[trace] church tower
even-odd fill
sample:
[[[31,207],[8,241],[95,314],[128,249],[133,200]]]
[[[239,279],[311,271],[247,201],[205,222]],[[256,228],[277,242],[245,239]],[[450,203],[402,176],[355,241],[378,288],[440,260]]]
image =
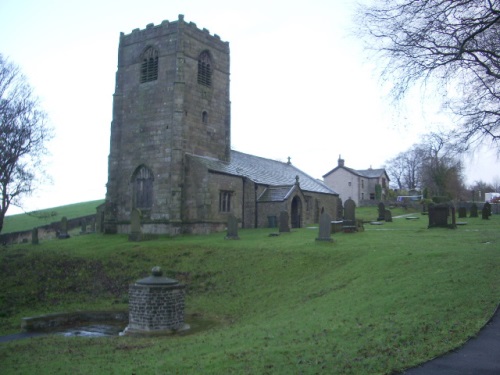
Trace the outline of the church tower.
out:
[[[170,233],[178,231],[182,222],[182,202],[186,155],[199,155],[229,162],[230,154],[230,63],[229,44],[205,29],[201,30],[192,22],[187,23],[180,14],[178,20],[173,22],[164,21],[159,25],[150,24],[143,30],[136,29],[127,35],[121,33],[118,54],[118,65],[113,105],[105,214],[105,233],[127,232],[132,210],[139,209],[142,215],[142,222],[148,224],[152,232]]]

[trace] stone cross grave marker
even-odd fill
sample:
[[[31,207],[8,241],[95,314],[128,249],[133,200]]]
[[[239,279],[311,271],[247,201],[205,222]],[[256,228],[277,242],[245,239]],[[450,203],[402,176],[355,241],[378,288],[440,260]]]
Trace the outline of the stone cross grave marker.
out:
[[[282,211],[280,212],[279,221],[279,232],[290,232],[289,219],[289,215],[287,211]]]
[[[326,241],[333,242],[333,240],[331,236],[331,218],[329,214],[325,212],[324,212],[320,215],[319,226],[319,235],[316,239],[316,241]]]
[[[238,222],[235,216],[231,214],[228,217],[227,230],[227,234],[225,238],[226,239],[234,240],[238,240],[239,239],[238,232]]]

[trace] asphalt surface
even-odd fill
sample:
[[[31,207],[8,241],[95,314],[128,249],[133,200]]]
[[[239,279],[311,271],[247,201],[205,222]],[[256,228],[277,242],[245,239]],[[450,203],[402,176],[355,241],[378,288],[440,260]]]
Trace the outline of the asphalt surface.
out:
[[[481,329],[477,336],[466,342],[463,346],[419,366],[405,371],[401,374],[409,375],[500,375],[500,310],[497,306],[497,309],[490,321]]]

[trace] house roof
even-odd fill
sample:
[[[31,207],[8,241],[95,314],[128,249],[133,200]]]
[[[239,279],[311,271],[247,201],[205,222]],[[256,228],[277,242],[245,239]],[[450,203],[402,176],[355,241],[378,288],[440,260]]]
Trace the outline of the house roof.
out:
[[[323,177],[325,177],[338,170],[338,169],[342,169],[346,170],[351,173],[358,176],[368,178],[378,178],[384,174],[388,177],[387,173],[386,173],[385,169],[376,169],[356,170],[343,166],[338,166],[332,170],[324,175]]]
[[[232,150],[231,157],[229,162],[222,161],[215,158],[195,155],[189,155],[201,163],[211,171],[238,176],[246,177],[258,184],[286,188],[290,189],[296,182],[296,175],[299,179],[300,188],[304,191],[338,195],[335,191],[325,185],[323,182],[313,178],[291,164],[247,154]],[[282,190],[276,189],[272,194],[282,194]]]

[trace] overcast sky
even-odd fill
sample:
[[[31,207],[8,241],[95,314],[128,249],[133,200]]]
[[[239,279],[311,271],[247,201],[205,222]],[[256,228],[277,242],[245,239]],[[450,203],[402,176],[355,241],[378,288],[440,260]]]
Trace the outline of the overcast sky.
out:
[[[378,81],[357,40],[349,36],[349,29],[355,26],[352,19],[353,0],[312,0],[305,2],[258,0],[243,2],[232,0],[151,0],[147,1],[111,0],[0,0],[0,52],[20,67],[37,94],[55,130],[55,137],[48,146],[51,154],[44,163],[54,183],[39,188],[33,197],[25,200],[25,210],[33,210],[104,198],[107,179],[107,162],[118,45],[120,32],[127,34],[136,28],[144,29],[148,23],[159,24],[164,20],[176,21],[179,15],[229,42],[231,55],[232,149],[285,162],[289,156],[293,164],[315,178],[320,178],[336,166],[340,153],[347,166],[355,169],[380,168],[388,160],[420,140],[419,136],[436,126],[436,118],[433,113],[421,113],[422,106],[416,100],[405,115],[398,114],[383,96]],[[467,157],[467,183],[479,180],[490,182],[500,175],[500,163],[493,152]],[[9,214],[22,212],[11,206]]]

